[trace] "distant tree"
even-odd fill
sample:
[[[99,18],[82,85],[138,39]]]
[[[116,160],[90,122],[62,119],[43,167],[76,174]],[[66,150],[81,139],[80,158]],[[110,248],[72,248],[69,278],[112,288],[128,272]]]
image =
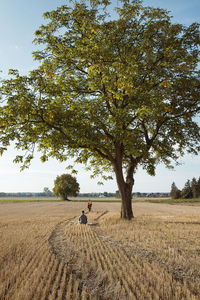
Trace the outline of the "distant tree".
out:
[[[180,198],[181,192],[177,187],[175,183],[173,182],[171,186],[170,196],[172,199],[176,199]]]
[[[197,198],[198,196],[198,183],[196,179],[197,178],[193,178],[191,182],[191,186],[192,194],[193,198]]]
[[[49,191],[51,190],[47,187],[44,187],[43,192],[46,196],[50,196],[49,197],[53,195],[52,191]]]
[[[193,197],[191,186],[190,180],[186,180],[188,181],[186,182],[184,187],[181,192],[181,197],[185,199],[188,199]]]
[[[118,189],[115,194],[116,199],[117,198],[120,198],[120,196],[121,198],[120,193]]]
[[[68,200],[68,196],[77,196],[77,195],[79,191],[79,184],[76,179],[76,178],[69,174],[64,174],[60,176],[57,176],[54,182],[54,185],[53,192],[56,197],[60,197],[59,196],[64,200]]]
[[[200,176],[197,181],[197,197],[200,197]]]
[[[141,197],[141,193],[140,192],[136,192],[134,195],[134,197]]]

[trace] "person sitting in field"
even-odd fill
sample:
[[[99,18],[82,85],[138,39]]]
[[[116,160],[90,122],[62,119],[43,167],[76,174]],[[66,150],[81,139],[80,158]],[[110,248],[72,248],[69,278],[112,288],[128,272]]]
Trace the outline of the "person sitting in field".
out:
[[[79,224],[87,224],[87,217],[84,212],[84,211],[83,209],[82,213],[79,218]]]

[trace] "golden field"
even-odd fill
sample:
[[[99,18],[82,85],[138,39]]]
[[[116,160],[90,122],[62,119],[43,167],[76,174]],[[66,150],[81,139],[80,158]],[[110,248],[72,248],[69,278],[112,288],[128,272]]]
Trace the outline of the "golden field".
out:
[[[172,299],[177,300],[182,299],[200,299],[200,205],[174,205],[145,203],[137,203],[133,205],[135,218],[131,221],[124,221],[119,219],[120,203],[93,203],[93,211],[87,214],[88,220],[95,225],[73,225],[86,203],[65,202],[37,203],[0,203],[0,299],[14,300],[21,299],[25,300],[38,299],[67,299],[71,300],[78,299],[117,299],[122,300],[131,299]]]

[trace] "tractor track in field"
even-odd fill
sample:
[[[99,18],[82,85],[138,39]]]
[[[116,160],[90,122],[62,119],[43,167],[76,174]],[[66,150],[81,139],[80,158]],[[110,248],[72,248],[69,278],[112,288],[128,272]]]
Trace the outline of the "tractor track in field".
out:
[[[80,280],[81,283],[80,286],[81,289],[85,289],[90,297],[92,296],[92,299],[97,300],[108,300],[108,297],[103,296],[104,292],[103,285],[104,278],[99,277],[95,269],[91,268],[89,264],[87,266],[87,271],[84,275],[82,268],[82,265],[80,265],[79,256],[79,250],[76,249],[70,239],[66,234],[64,230],[66,226],[70,226],[69,229],[72,226],[67,224],[71,221],[78,219],[78,216],[74,216],[64,221],[62,221],[56,225],[49,238],[49,243],[51,246],[52,251],[58,260],[63,262],[65,265],[76,278]],[[99,220],[101,217],[107,213],[107,211],[105,211],[96,218],[95,222]],[[80,228],[86,225],[78,225],[76,226]]]
[[[191,273],[191,271],[186,269],[183,265],[176,265],[176,266],[163,259],[162,257],[158,257],[156,253],[140,247],[134,242],[136,241],[130,241],[128,246],[125,245],[114,238],[107,235],[99,228],[96,227],[92,229],[97,233],[97,234],[100,238],[110,243],[111,244],[115,247],[121,249],[125,252],[128,257],[136,255],[140,257],[141,259],[146,261],[151,264],[152,263],[156,263],[163,267],[169,274],[171,274],[173,279],[183,284],[185,280],[191,280],[192,276],[193,280],[198,282],[200,277],[200,272],[195,272]],[[200,257],[200,252],[199,255]]]

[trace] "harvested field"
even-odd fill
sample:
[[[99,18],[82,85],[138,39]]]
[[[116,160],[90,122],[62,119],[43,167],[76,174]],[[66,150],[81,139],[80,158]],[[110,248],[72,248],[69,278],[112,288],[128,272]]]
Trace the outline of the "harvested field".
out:
[[[0,300],[31,299],[92,299],[118,299],[122,300],[131,299],[189,299],[200,299],[200,206],[169,205],[165,204],[141,203],[134,204],[134,211],[135,217],[131,222],[119,220],[120,203],[94,203],[92,212],[87,214],[88,218],[95,225],[72,225],[73,221],[77,221],[78,216],[86,204],[71,202],[52,203],[8,203],[0,204]]]

